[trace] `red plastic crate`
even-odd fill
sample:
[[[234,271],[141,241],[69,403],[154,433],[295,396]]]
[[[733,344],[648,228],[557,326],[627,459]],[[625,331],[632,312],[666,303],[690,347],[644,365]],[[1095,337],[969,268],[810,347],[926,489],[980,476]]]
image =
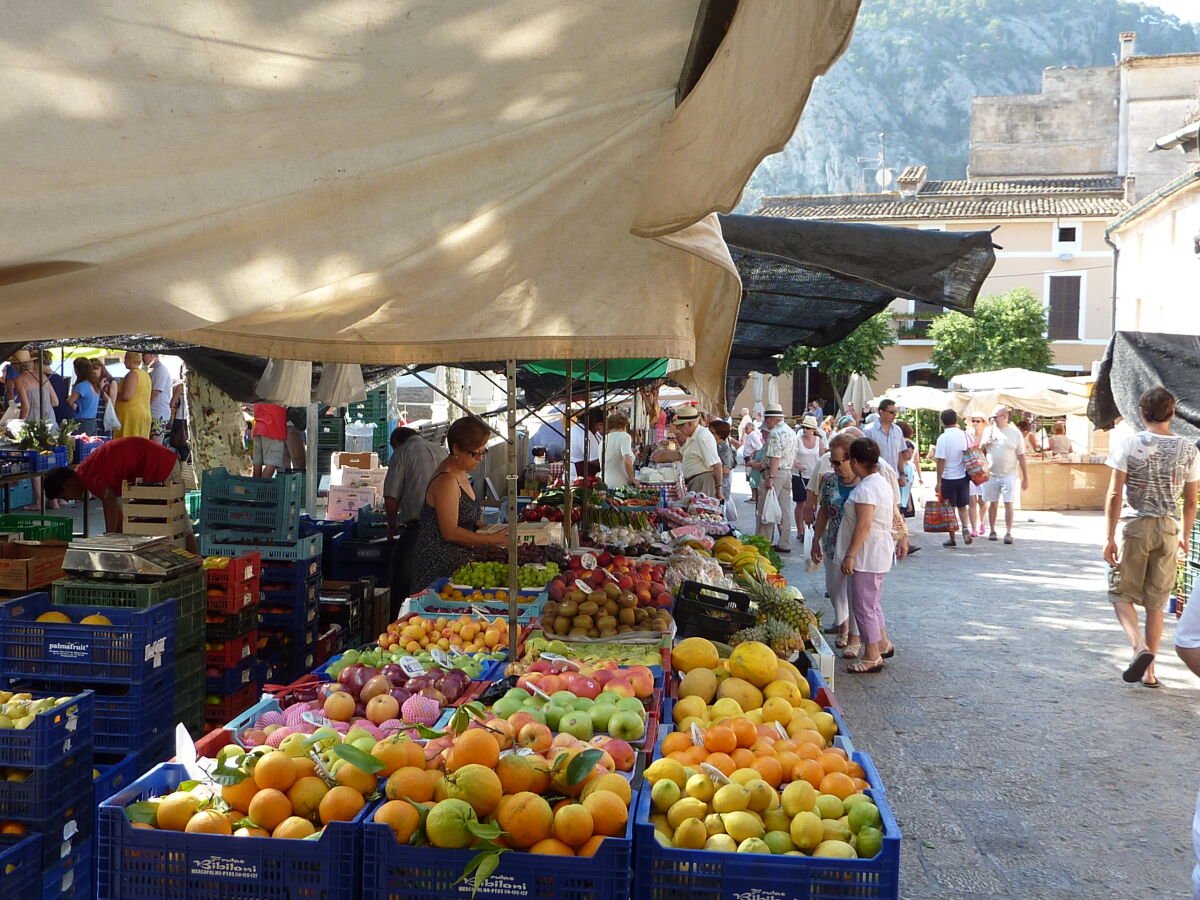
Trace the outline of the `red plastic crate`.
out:
[[[207,583],[209,591],[221,590],[224,596],[209,595],[207,611],[225,615],[238,612],[249,603],[257,602],[259,594],[258,582],[261,571],[261,554],[256,551],[231,558],[229,565],[219,569],[207,569]]]
[[[206,695],[205,712],[205,722],[214,722],[222,725],[253,704],[259,697],[259,685],[251,683],[234,694],[221,698],[221,702],[216,704],[209,703]]]
[[[243,635],[222,641],[206,641],[206,648],[205,661],[206,666],[213,666],[229,668],[235,667],[257,654],[258,631],[255,630]],[[220,649],[216,649],[215,645],[220,645]]]

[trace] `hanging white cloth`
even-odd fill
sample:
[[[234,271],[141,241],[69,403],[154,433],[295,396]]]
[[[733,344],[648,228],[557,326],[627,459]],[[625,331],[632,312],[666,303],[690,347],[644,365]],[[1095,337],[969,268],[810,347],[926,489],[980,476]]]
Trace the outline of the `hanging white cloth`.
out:
[[[308,361],[270,359],[257,385],[256,392],[262,401],[274,403],[284,406],[307,406],[311,401],[312,362]]]
[[[323,368],[316,395],[317,401],[328,406],[344,406],[352,402],[362,401],[366,399],[366,390],[361,368],[358,364],[326,363]]]

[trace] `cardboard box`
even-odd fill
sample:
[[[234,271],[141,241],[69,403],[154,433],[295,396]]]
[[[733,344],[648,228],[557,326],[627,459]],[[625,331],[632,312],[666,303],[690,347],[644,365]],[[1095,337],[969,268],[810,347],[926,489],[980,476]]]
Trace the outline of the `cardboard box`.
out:
[[[381,495],[388,471],[386,467],[370,469],[365,469],[350,467],[332,469],[330,482],[330,486],[353,487],[374,487]]]
[[[341,521],[357,517],[358,510],[365,506],[375,506],[378,500],[378,493],[375,488],[367,487],[349,487],[331,486],[329,489],[327,519]]]
[[[563,532],[562,523],[540,522],[530,522],[526,523],[518,523],[517,530],[518,543],[529,543],[537,545],[563,544]],[[508,529],[508,524],[494,524],[479,529],[479,533],[484,534],[506,533]]]
[[[378,455],[374,452],[336,452],[331,455],[331,464],[334,471],[341,468],[376,469],[380,466]]]
[[[0,543],[0,590],[11,591],[27,590],[43,586],[64,577],[62,565],[68,543],[60,541],[7,541]]]

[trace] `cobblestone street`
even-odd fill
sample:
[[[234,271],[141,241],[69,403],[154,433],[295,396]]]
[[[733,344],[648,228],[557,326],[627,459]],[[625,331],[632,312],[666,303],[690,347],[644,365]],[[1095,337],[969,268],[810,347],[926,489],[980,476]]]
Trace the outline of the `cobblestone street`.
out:
[[[872,754],[903,833],[901,896],[910,900],[1009,898],[1191,898],[1191,822],[1199,778],[1194,762],[1200,684],[1173,654],[1174,616],[1169,615],[1157,667],[1161,690],[1128,685],[1119,677],[1132,656],[1105,594],[1105,565],[1100,555],[1104,524],[1100,512],[1019,512],[1011,546],[979,539],[970,547],[942,548],[942,535],[914,534],[923,551],[894,569],[884,584],[884,605],[897,653],[880,675],[850,676],[839,659],[835,686],[856,747]],[[803,563],[810,545],[794,545],[784,573],[831,622],[822,575],[807,575]],[[743,530],[754,528],[743,480],[738,502]]]

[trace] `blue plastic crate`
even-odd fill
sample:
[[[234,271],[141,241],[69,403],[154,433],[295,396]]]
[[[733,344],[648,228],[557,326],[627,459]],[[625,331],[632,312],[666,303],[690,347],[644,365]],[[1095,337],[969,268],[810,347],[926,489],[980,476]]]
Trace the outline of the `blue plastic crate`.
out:
[[[92,767],[99,773],[93,780],[93,786],[96,802],[103,800],[132,783],[140,773],[139,762],[139,753],[131,752],[126,754],[106,753],[94,753]]]
[[[113,682],[130,683],[152,678],[165,666],[169,667],[175,651],[175,626],[178,604],[173,598],[143,609],[78,606],[55,607],[46,593],[37,593],[0,604],[0,677],[81,680],[91,683]],[[62,612],[72,620],[72,624],[34,621],[41,615],[52,610]],[[113,625],[79,625],[77,620],[92,614],[105,615]]]
[[[37,895],[41,879],[41,835],[36,832],[20,837],[5,835],[0,837],[0,900],[28,900]]]
[[[199,537],[200,551],[204,556],[223,556],[234,557],[257,551],[261,554],[262,560],[303,560],[321,556],[323,543],[321,534],[317,533],[289,542],[278,543],[260,542],[256,538],[248,539],[243,533],[225,530],[201,533]]]
[[[501,616],[507,618],[509,611],[508,602],[488,601],[460,601],[446,600],[437,593],[431,591],[412,596],[408,602],[408,610],[427,617],[455,617],[464,613],[475,616],[474,608],[485,610],[489,617]],[[531,589],[527,591],[521,591],[518,603],[518,623],[524,625],[540,620],[548,597],[544,592],[535,592]]]
[[[850,897],[877,900],[892,900],[899,897],[900,830],[882,792],[870,787],[866,792],[879,808],[883,822],[884,837],[881,852],[871,859],[842,859],[676,850],[659,845],[650,820],[650,791],[643,791],[636,806],[634,900],[733,900],[738,897],[763,896],[778,900],[843,900]]]
[[[0,766],[30,767],[54,765],[79,747],[93,741],[93,691],[87,690],[73,694],[67,690],[54,692],[32,691],[33,698],[69,696],[67,700],[35,718],[33,723],[26,729],[0,729]]]
[[[377,586],[387,586],[390,582],[390,560],[386,559],[379,562],[353,562],[335,561],[331,563],[326,572],[326,579],[340,581],[355,581],[365,578],[374,578]]]
[[[376,542],[352,539],[344,533],[333,538],[333,549],[332,556],[334,564],[343,562],[356,563],[381,563],[387,564],[390,560],[393,548],[391,543],[384,541]]]
[[[319,603],[315,600],[307,600],[294,606],[286,613],[272,613],[262,612],[260,630],[265,629],[286,630],[294,632],[298,632],[311,630],[314,644],[319,616]]]
[[[42,818],[68,805],[71,800],[91,790],[92,748],[89,743],[76,747],[71,754],[52,765],[22,769],[26,776],[24,781],[0,780],[0,820],[11,818],[26,820]]]
[[[276,590],[285,585],[293,586],[314,578],[320,578],[322,571],[321,557],[314,557],[309,559],[284,562],[277,562],[264,565],[260,575],[260,588],[267,590]]]
[[[152,679],[139,685],[98,687],[94,702],[93,744],[97,752],[128,753],[140,753],[157,741],[174,734],[174,714],[175,696],[173,668],[161,672]]]
[[[226,529],[248,535],[253,539],[288,541],[299,538],[299,502],[276,506],[256,505],[239,501],[223,500],[202,497],[199,526],[202,531],[209,531]]]
[[[201,478],[202,506],[201,513],[209,500],[218,500],[269,505],[281,505],[302,503],[302,477],[297,474],[278,474],[272,478],[259,478],[233,475],[223,468],[203,470]]]
[[[254,681],[252,670],[255,660],[247,659],[237,666],[225,669],[219,678],[206,677],[204,684],[206,694],[215,694],[221,696],[227,696],[235,693]]]
[[[10,816],[11,820],[24,824],[30,832],[38,832],[41,836],[41,847],[40,872],[48,871],[59,862],[70,859],[82,849],[88,847],[94,833],[96,812],[93,791],[89,788],[81,791],[65,805],[51,812],[38,817]]]
[[[54,863],[41,874],[42,900],[76,900],[76,898],[88,898],[92,897],[91,886],[95,862],[94,857],[94,838],[89,837],[71,849],[70,854]]]
[[[233,718],[223,726],[233,735],[234,742],[238,742],[238,736],[240,732],[253,726],[259,717],[268,711],[282,712],[282,706],[275,697],[267,696],[262,698],[255,704]]]
[[[386,537],[388,533],[388,524],[386,512],[374,510],[370,507],[363,507],[358,510],[357,517],[348,523],[348,530],[352,532],[354,539],[363,541],[381,537]]]
[[[24,506],[32,505],[34,501],[34,495],[32,481],[28,479],[25,479],[10,485],[8,497],[8,510],[14,511]]]
[[[154,768],[127,789],[99,804],[98,896],[111,900],[160,900],[166,896],[178,900],[287,900],[291,898],[320,898],[324,900],[358,900],[361,863],[361,823],[366,809],[352,822],[331,822],[318,840],[251,838],[132,829],[123,810],[128,804],[173,791],[188,776],[183,766],[165,763]]]
[[[554,857],[550,863],[546,857],[517,851],[502,854],[495,872],[475,894],[476,900],[510,900],[516,896],[530,900],[624,900],[630,896],[630,875],[633,862],[633,811],[623,837],[606,837],[593,857]],[[372,806],[362,825],[362,900],[446,900],[453,897],[470,897],[473,883],[457,884],[467,863],[477,854],[475,850],[449,850],[426,846],[400,845],[388,826],[370,821],[376,806]]]

